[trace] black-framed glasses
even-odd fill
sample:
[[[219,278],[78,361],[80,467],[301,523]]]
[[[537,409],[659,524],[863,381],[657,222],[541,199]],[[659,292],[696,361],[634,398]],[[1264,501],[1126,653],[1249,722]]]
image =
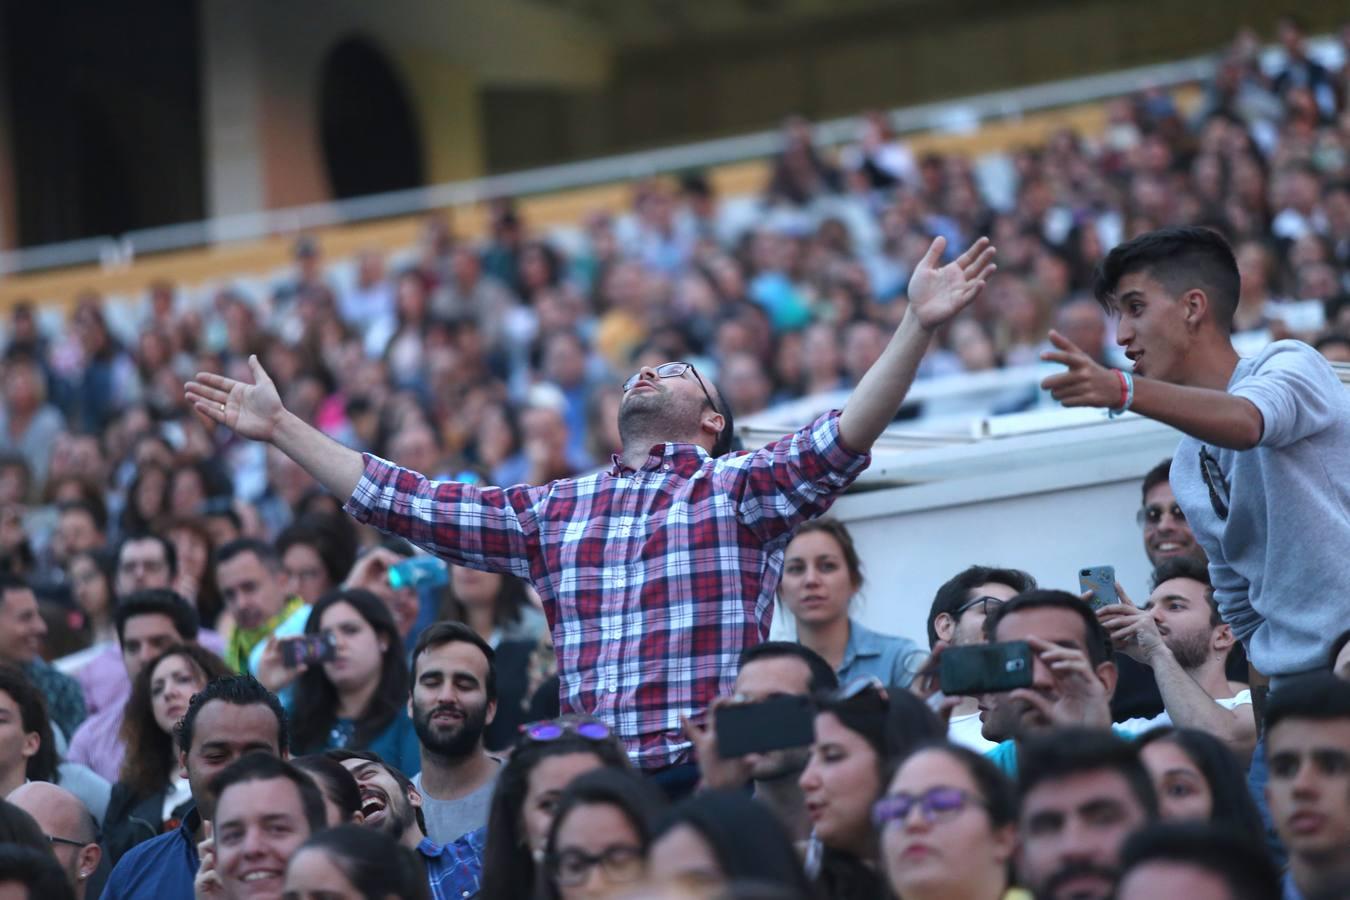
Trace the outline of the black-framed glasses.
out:
[[[692,371],[709,404],[714,410],[718,409],[701,377],[693,364],[681,361],[664,363],[658,366],[653,370],[659,378],[670,378],[681,377],[688,371]],[[641,371],[629,377],[624,383],[622,389],[625,394],[635,387],[641,379]]]
[[[77,840],[49,835],[44,835],[52,845],[59,844],[66,845],[78,848],[82,848],[86,846],[86,842],[82,842]]]
[[[590,719],[573,720],[558,719],[532,723],[521,728],[523,738],[528,741],[544,743],[559,740],[568,735],[574,735],[583,739],[597,742],[608,740],[613,734],[612,730],[602,721]]]
[[[984,800],[959,788],[940,786],[931,789],[919,795],[900,793],[885,796],[872,805],[872,823],[879,829],[893,823],[903,824],[915,808],[919,809],[924,820],[930,824],[953,818],[970,805],[984,806]]]
[[[1139,509],[1136,515],[1136,522],[1140,527],[1155,526],[1160,523],[1164,514],[1169,514],[1176,521],[1185,522],[1186,518],[1184,512],[1177,503],[1173,502],[1170,506],[1155,504],[1146,505]]]
[[[565,850],[548,860],[548,865],[559,885],[572,887],[585,883],[594,867],[601,866],[607,879],[612,882],[626,882],[635,880],[641,876],[645,867],[645,853],[640,847],[629,845],[612,845],[596,856],[576,849]]]
[[[977,607],[981,607],[981,611],[987,616],[990,610],[989,608],[991,604],[995,607],[1001,606],[1006,602],[1004,599],[985,595],[981,595],[967,601],[956,608],[952,614],[953,619],[958,619],[966,612]]]
[[[1199,461],[1201,474],[1208,490],[1213,510],[1218,518],[1226,521],[1229,513],[1230,486],[1217,458],[1209,452],[1207,447],[1202,445],[1199,451]]]

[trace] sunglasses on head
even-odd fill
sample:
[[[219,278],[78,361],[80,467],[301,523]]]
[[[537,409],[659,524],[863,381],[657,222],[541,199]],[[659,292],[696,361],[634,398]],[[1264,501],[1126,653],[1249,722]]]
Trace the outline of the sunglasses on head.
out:
[[[523,737],[527,741],[542,743],[556,741],[570,734],[588,740],[598,742],[608,740],[612,734],[611,729],[601,721],[589,719],[574,721],[558,719],[538,722],[520,727]]]

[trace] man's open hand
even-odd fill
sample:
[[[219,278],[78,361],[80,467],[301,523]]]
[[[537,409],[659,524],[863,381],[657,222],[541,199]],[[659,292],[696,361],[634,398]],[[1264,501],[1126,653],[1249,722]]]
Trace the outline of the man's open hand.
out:
[[[207,421],[228,427],[242,437],[263,441],[271,441],[283,416],[286,412],[275,386],[255,356],[249,356],[248,363],[254,382],[250,385],[218,374],[202,372],[185,385],[185,400]]]
[[[1052,330],[1049,335],[1050,342],[1059,350],[1046,350],[1040,355],[1043,361],[1060,363],[1068,367],[1068,371],[1048,377],[1042,382],[1041,387],[1050,392],[1054,399],[1067,407],[1096,407],[1114,409],[1122,406],[1121,381],[1115,370],[1102,366],[1057,331]]]
[[[982,237],[952,263],[939,267],[939,262],[946,245],[946,239],[940,236],[935,239],[911,276],[908,288],[909,308],[914,312],[924,329],[931,331],[948,322],[972,302],[997,268],[993,263],[995,249],[986,237]]]

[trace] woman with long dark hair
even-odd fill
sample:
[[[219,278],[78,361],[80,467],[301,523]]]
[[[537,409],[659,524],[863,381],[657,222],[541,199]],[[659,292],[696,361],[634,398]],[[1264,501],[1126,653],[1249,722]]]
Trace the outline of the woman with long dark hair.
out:
[[[384,832],[351,824],[344,824],[314,834],[296,851],[287,864],[284,896],[301,898],[324,897],[359,898],[363,900],[387,900],[392,897],[401,900],[424,900],[429,897],[429,886],[423,866],[415,855]]]
[[[1223,742],[1209,733],[1200,730],[1163,727],[1146,732],[1137,742],[1142,760],[1154,781],[1162,819],[1177,821],[1220,821],[1250,836],[1262,838],[1266,831],[1248,788],[1245,771],[1235,755]]]
[[[600,768],[632,768],[622,746],[604,723],[589,718],[567,718],[534,723],[525,730],[515,751],[501,769],[489,812],[479,900],[515,900],[534,896],[540,874],[547,838],[559,797],[575,777]]]
[[[172,646],[142,669],[132,687],[120,733],[126,749],[119,780],[113,787],[104,827],[104,846],[113,864],[131,847],[175,827],[192,798],[186,779],[180,776],[174,730],[187,708],[192,696],[213,680],[234,674],[217,655],[193,643]]]
[[[420,748],[413,724],[407,713],[408,673],[402,640],[386,603],[367,590],[351,589],[331,592],[314,603],[305,627],[305,636],[322,636],[334,647],[332,660],[290,670],[296,682],[289,709],[294,724],[292,747],[298,755],[332,749],[369,750],[410,777],[420,771]]]

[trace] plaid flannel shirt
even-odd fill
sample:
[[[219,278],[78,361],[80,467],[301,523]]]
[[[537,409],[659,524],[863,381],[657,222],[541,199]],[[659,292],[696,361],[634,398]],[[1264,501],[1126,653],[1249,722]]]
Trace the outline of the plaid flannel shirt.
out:
[[[871,460],[841,444],[836,411],[757,451],[713,459],[698,445],[669,443],[654,446],[640,470],[623,467],[616,456],[611,469],[543,485],[481,488],[456,482],[435,482],[367,454],[363,476],[345,507],[357,520],[406,539],[458,565],[529,579],[541,596],[556,647],[563,713],[588,713],[609,722],[641,769],[660,769],[689,760],[690,745],[681,732],[681,716],[698,714],[733,686],[740,651],[766,640],[785,547],[799,523],[822,514]]]

